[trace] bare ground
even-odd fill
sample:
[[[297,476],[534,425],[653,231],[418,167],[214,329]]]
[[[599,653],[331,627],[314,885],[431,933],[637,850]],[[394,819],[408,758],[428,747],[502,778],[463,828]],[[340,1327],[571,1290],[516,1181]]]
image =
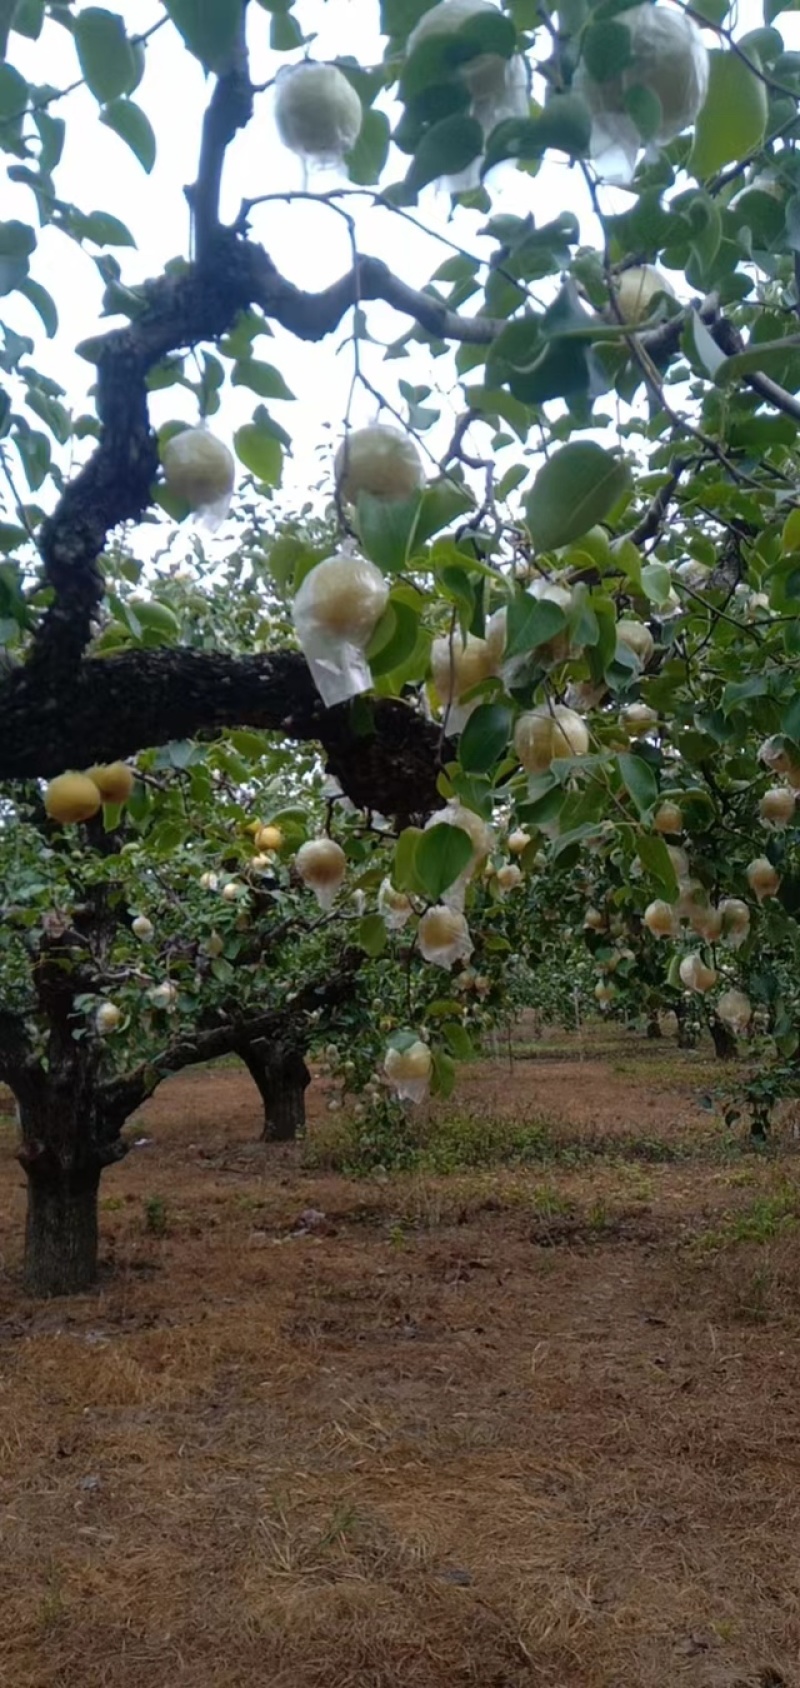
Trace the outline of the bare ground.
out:
[[[149,1141],[105,1180],[103,1207],[105,1274],[97,1295],[35,1307],[17,1287],[23,1194],[10,1129],[0,1133],[0,1258],[0,1683],[7,1688],[475,1688],[796,1688],[800,1683],[800,1237],[793,1143],[763,1159],[722,1152],[720,1128],[700,1102],[710,1079],[704,1059],[613,1039],[581,1060],[574,1042],[537,1061],[488,1061],[466,1072],[450,1108],[479,1120],[548,1121],[554,1145],[570,1151],[526,1166],[357,1180],[302,1170],[297,1151],[258,1147],[258,1099],[245,1073],[230,1069],[195,1072],[167,1084],[136,1122]],[[312,1139],[329,1131],[324,1084],[314,1084]],[[306,1208],[326,1214],[316,1230],[297,1232]],[[654,1141],[675,1150],[674,1162],[652,1159]]]

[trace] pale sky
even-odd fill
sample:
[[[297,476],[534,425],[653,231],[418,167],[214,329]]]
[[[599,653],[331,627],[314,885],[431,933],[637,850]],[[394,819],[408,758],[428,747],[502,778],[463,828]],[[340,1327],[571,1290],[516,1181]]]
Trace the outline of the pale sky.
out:
[[[169,23],[148,43],[146,75],[133,96],[149,115],[158,139],[158,160],[149,178],[121,140],[99,123],[95,99],[82,87],[52,109],[67,119],[67,141],[57,177],[59,192],[85,210],[103,209],[123,218],[137,241],[137,249],[114,249],[127,283],[158,274],[167,258],[188,252],[189,218],[183,188],[195,178],[202,113],[211,88],[198,62],[189,55]],[[284,489],[296,505],[315,484],[327,485],[331,455],[340,434],[352,371],[352,351],[337,349],[341,333],[318,345],[304,345],[276,328],[274,340],[260,339],[255,354],[279,366],[298,401],[293,404],[269,401],[275,416],[294,437],[294,457],[285,466]],[[47,342],[32,308],[16,294],[3,301],[9,321],[37,341],[33,362],[65,386],[69,399],[78,409],[92,380],[92,367],[74,356],[73,345],[113,324],[99,316],[102,285],[91,259],[67,238],[50,229],[43,231],[31,272],[55,294],[61,325],[56,341]],[[326,285],[350,266],[349,242],[343,221],[327,206],[298,202],[261,207],[253,215],[252,230],[286,275],[312,290]],[[255,119],[229,150],[224,185],[222,216],[233,217],[242,198],[303,188],[303,165],[278,141],[269,90],[257,96]],[[594,239],[593,221],[580,174],[563,162],[548,161],[535,179],[503,166],[491,184],[496,208],[532,214],[540,225],[569,207],[580,217],[582,240]],[[319,31],[309,55],[319,60],[352,53],[363,64],[379,62],[382,53],[377,0],[311,0],[297,8],[302,27]],[[349,206],[357,220],[359,249],[385,258],[405,281],[420,287],[448,254],[446,247],[388,213],[355,200]],[[64,29],[49,21],[38,44],[13,36],[13,61],[36,82],[65,86],[80,74],[73,45]],[[416,214],[432,229],[479,253],[482,217],[461,210],[448,222],[449,196],[432,187],[424,191]],[[447,359],[431,365],[423,350],[413,359],[382,363],[379,351],[367,351],[363,363],[378,388],[399,405],[396,380],[448,380]],[[273,54],[269,48],[269,14],[257,5],[248,7],[252,79],[261,84],[304,54]],[[255,398],[245,390],[228,389],[213,428],[226,439],[251,416]],[[175,416],[196,421],[193,396],[176,387],[152,398],[155,425]],[[143,31],[162,14],[153,0],[116,0],[130,32]],[[409,324],[386,306],[368,306],[370,327],[379,338],[395,339]],[[34,222],[33,198],[24,187],[7,187],[3,214]],[[374,400],[360,392],[351,417],[356,425],[374,419]],[[384,180],[399,180],[409,161],[395,152]],[[328,170],[311,178],[323,191],[345,180]],[[761,21],[755,0],[749,0],[739,13],[752,26]],[[800,35],[800,23],[781,16],[778,21],[786,39]],[[438,451],[448,436],[450,418],[430,435]]]

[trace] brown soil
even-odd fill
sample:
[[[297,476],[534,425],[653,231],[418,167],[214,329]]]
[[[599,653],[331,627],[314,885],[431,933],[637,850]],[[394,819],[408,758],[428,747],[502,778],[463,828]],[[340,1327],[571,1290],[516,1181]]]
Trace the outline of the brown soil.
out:
[[[464,1074],[451,1110],[549,1120],[565,1141],[608,1139],[609,1154],[439,1178],[417,1175],[352,1180],[302,1171],[296,1150],[259,1147],[259,1099],[243,1071],[195,1071],[166,1085],[136,1123],[149,1142],[106,1178],[103,1201],[104,1279],[97,1295],[36,1306],[22,1299],[17,1282],[23,1197],[10,1128],[0,1133],[3,1204],[0,1286],[0,1684],[8,1688],[645,1688],[794,1688],[800,1681],[800,1239],[791,1145],[765,1159],[722,1154],[699,1098],[709,1080],[702,1060],[628,1042],[580,1062],[572,1045],[557,1059],[488,1062]],[[699,1150],[671,1165],[616,1153],[622,1134]],[[325,1086],[314,1083],[311,1115],[325,1120]],[[297,1220],[310,1207],[327,1216],[303,1232]]]

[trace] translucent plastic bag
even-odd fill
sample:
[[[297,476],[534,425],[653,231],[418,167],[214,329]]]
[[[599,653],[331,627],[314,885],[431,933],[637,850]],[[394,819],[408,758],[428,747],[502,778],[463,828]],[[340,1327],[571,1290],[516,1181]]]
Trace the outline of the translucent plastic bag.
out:
[[[390,587],[378,568],[346,545],[341,550],[317,565],[304,579],[293,603],[293,618],[298,640],[317,688],[328,708],[370,689],[372,681],[365,651],[388,601]]]
[[[655,150],[693,125],[705,99],[708,85],[709,63],[707,50],[693,21],[676,7],[644,4],[621,14],[618,21],[631,32],[631,60],[618,75],[600,83],[580,65],[574,84],[585,100],[592,114],[591,152],[604,179],[624,185],[631,181],[638,157],[645,145],[638,127],[625,107],[626,96],[631,88],[642,88],[658,97],[662,114],[660,123],[648,146]]]
[[[161,459],[167,488],[191,508],[196,521],[210,532],[214,533],[228,515],[235,479],[235,461],[230,451],[209,429],[204,422],[197,426],[184,429],[167,440],[161,450]]]
[[[276,81],[275,118],[280,138],[285,146],[308,163],[326,166],[340,163],[356,143],[362,126],[363,110],[358,93],[337,65],[309,62],[280,70]]]

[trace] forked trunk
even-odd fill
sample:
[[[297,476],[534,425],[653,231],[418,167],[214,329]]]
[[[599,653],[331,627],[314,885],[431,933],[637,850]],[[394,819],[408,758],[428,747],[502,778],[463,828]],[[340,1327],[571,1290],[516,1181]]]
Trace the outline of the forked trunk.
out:
[[[253,1045],[241,1051],[241,1057],[248,1068],[261,1096],[264,1107],[264,1124],[262,1139],[266,1141],[283,1142],[293,1141],[305,1125],[305,1092],[310,1080],[310,1075],[302,1054],[299,1050],[276,1050]]]
[[[28,1171],[28,1201],[25,1240],[24,1285],[29,1294],[39,1297],[74,1294],[91,1288],[96,1279],[98,1259],[98,1199],[100,1168],[67,1170],[52,1166],[46,1171],[31,1167]]]

